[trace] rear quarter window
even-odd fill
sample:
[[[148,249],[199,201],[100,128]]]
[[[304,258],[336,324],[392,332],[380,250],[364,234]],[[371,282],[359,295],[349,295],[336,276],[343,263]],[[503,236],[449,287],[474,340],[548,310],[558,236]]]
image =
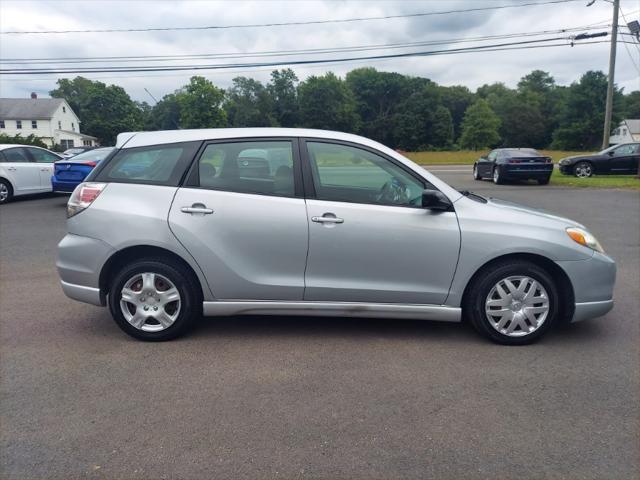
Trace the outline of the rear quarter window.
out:
[[[100,182],[133,183],[173,186],[177,186],[185,172],[188,168],[201,142],[184,142],[179,143],[141,147],[120,150],[114,156],[109,159],[92,180]]]

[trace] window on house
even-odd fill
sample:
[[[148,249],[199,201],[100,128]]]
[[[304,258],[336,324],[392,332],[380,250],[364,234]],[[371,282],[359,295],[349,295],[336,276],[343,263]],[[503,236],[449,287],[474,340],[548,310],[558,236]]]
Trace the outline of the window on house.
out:
[[[5,127],[5,122],[4,120],[0,120],[0,129],[4,129]]]
[[[72,131],[75,131],[75,124],[73,122],[71,123]]]
[[[16,128],[18,129],[22,129],[22,121],[20,120],[16,120]]]
[[[38,128],[37,123],[37,121],[36,120],[32,120],[31,125],[32,125],[32,129],[36,129]]]
[[[62,129],[62,126],[61,121],[58,121],[58,129]]]
[[[64,105],[62,108],[63,113],[66,113],[66,108]]]
[[[60,142],[61,147],[66,150],[66,149],[74,147],[74,142],[73,140],[65,139],[61,139]]]

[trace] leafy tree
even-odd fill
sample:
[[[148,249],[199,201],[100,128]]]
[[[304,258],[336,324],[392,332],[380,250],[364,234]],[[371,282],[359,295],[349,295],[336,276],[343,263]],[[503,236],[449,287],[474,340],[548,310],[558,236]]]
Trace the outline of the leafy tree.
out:
[[[225,127],[227,124],[226,112],[222,109],[222,105],[224,98],[224,90],[217,87],[210,81],[200,76],[193,76],[190,80],[189,84],[176,93],[177,102],[180,108],[180,128],[208,128]]]
[[[473,150],[477,150],[493,146],[499,142],[500,138],[498,131],[500,126],[500,119],[491,108],[486,100],[481,98],[469,107],[465,113],[462,125],[462,132],[460,140],[461,145],[465,148],[469,148]]]
[[[555,80],[549,73],[541,70],[534,70],[520,79],[518,86],[518,91],[527,91],[543,95],[549,94],[555,88]]]
[[[150,130],[172,130],[180,128],[181,107],[179,101],[179,90],[178,92],[165,95],[162,99],[155,104],[151,109],[145,120],[145,129]]]
[[[114,85],[107,85],[98,81],[94,81],[81,77],[77,77],[72,80],[60,78],[57,82],[58,87],[49,93],[53,98],[64,98],[80,118],[83,132],[96,137],[104,144],[114,144],[117,134],[124,131],[140,130],[142,126],[142,113],[136,104],[129,96],[122,87]]]
[[[625,104],[624,109],[624,117],[630,119],[640,119],[640,89],[632,92],[625,96],[624,101]]]
[[[433,145],[439,148],[450,147],[454,139],[454,129],[452,116],[450,112],[446,107],[439,105],[434,112],[432,133],[431,136]]]
[[[227,98],[225,104],[225,109],[227,116],[229,125],[233,127],[266,127],[278,125],[272,115],[272,99],[267,89],[258,81],[244,77],[237,77],[233,79],[233,85],[227,92]]]
[[[297,92],[296,86],[298,79],[292,69],[283,69],[279,70],[274,70],[271,74],[271,82],[266,86],[271,97],[273,112],[273,116],[280,127],[294,127],[298,125],[299,119],[299,114]]]
[[[475,96],[467,87],[461,86],[451,86],[449,87],[440,87],[440,94],[442,105],[448,109],[451,115],[454,129],[454,139],[458,139],[461,133],[461,124],[463,120],[465,111],[475,100]]]
[[[380,72],[371,67],[354,69],[348,73],[345,80],[356,101],[356,109],[362,121],[359,133],[365,136],[390,145],[394,144],[392,118],[399,111],[399,107],[402,103],[411,93],[410,86],[411,82],[406,76],[396,73]]]
[[[434,113],[439,103],[439,91],[435,83],[423,78],[409,78],[411,94],[398,106],[397,111],[392,120],[394,138],[393,145],[406,150],[415,150],[430,149],[434,147],[433,131],[434,127]]]
[[[599,147],[602,137],[607,86],[607,76],[599,71],[589,71],[582,76],[579,82],[572,84],[568,89],[566,106],[560,118],[560,125],[553,135],[553,147],[561,149],[591,150]],[[617,125],[621,119],[623,97],[619,89],[614,87],[612,125]]]
[[[355,99],[346,84],[331,71],[322,76],[312,76],[298,85],[298,94],[300,109],[300,123],[303,127],[355,132],[359,129],[359,117],[356,111]]]

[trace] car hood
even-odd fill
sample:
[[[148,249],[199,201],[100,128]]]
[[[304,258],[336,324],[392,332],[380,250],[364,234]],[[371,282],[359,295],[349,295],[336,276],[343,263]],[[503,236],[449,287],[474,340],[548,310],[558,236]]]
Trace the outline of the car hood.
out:
[[[590,160],[599,159],[604,157],[603,155],[595,154],[586,154],[584,155],[577,155],[565,157],[561,159],[560,159],[559,163],[572,163],[578,160]]]
[[[548,220],[553,221],[568,227],[573,226],[585,228],[583,225],[568,218],[557,215],[551,212],[522,205],[509,201],[493,198],[488,198],[488,203],[493,207],[508,211],[513,214],[527,216],[540,220]]]

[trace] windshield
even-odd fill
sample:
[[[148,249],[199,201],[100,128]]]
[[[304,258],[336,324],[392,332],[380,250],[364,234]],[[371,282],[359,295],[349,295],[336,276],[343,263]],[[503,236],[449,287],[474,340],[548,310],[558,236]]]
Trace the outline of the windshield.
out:
[[[68,154],[73,154],[80,153],[84,151],[84,149],[78,148],[72,148],[64,151],[63,153]]]
[[[92,161],[97,162],[102,160],[112,152],[116,147],[107,147],[105,148],[100,148],[91,150],[80,154],[73,157],[70,161],[77,162],[85,162]]]
[[[610,151],[611,151],[620,146],[621,145],[613,145],[599,152],[600,155],[608,153]]]

